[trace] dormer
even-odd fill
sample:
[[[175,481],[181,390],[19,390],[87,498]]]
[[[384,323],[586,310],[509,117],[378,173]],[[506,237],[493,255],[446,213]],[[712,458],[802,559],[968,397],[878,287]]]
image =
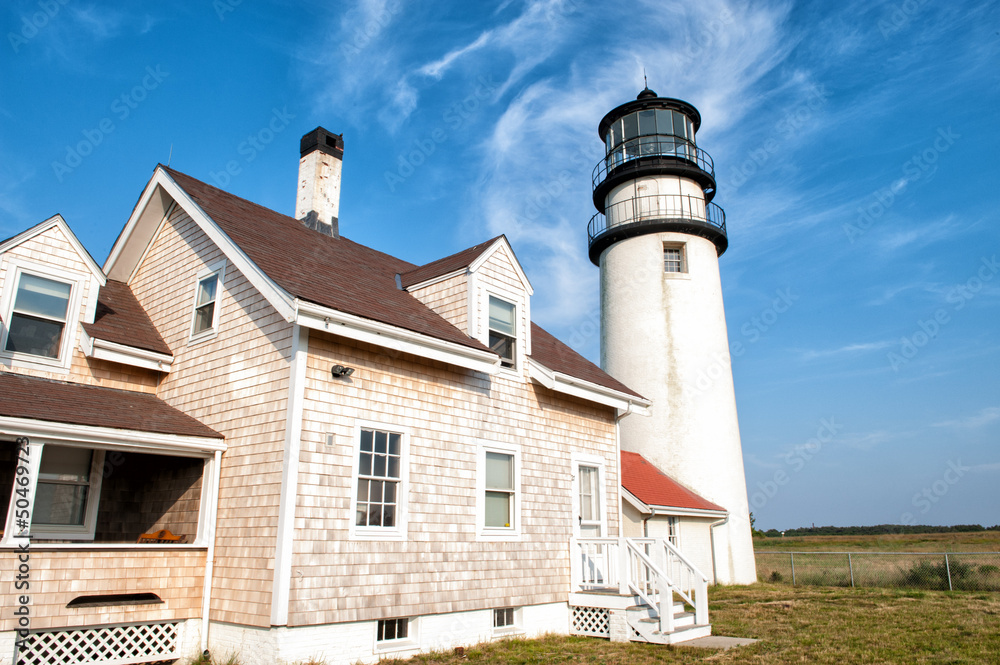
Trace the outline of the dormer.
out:
[[[501,375],[526,377],[527,358],[531,353],[530,298],[534,291],[505,236],[499,237],[399,275],[399,285],[438,314],[467,334],[492,349],[501,359]]]
[[[81,323],[93,323],[100,289],[107,282],[104,273],[83,247],[59,214],[1,243],[0,251],[0,363],[9,368],[19,368],[67,375],[70,370],[74,348],[80,337]]]

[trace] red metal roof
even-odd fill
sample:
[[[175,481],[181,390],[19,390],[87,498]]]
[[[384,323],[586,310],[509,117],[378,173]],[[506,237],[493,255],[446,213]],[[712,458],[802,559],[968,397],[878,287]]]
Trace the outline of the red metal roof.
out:
[[[37,378],[0,371],[0,416],[78,425],[220,439],[224,437],[202,423],[150,394]]]
[[[135,297],[129,286],[122,282],[109,279],[99,294],[94,323],[86,323],[82,324],[88,335],[93,338],[168,355],[173,354]]]
[[[664,474],[640,454],[622,450],[621,457],[622,486],[642,502],[650,506],[667,507],[702,510],[725,511],[724,508],[707,500],[683,486]]]

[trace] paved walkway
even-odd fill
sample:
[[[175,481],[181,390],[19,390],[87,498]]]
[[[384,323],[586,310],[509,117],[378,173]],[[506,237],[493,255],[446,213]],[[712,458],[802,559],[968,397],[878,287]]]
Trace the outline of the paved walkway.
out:
[[[716,649],[729,649],[738,646],[742,646],[756,643],[758,640],[749,638],[745,638],[718,636],[713,635],[683,642],[675,645],[679,647],[694,647]]]

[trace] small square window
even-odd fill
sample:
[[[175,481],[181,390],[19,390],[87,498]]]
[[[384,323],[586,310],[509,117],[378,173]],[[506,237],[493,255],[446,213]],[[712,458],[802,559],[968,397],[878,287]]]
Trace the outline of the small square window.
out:
[[[389,619],[379,620],[377,626],[377,642],[381,643],[402,640],[406,640],[409,636],[409,618],[395,618]]]
[[[664,246],[664,271],[667,273],[686,273],[687,269],[684,245],[678,246]]]
[[[514,368],[516,361],[516,306],[511,303],[491,295],[489,299],[489,348],[501,357],[501,366],[507,368]]]
[[[515,626],[515,610],[512,606],[507,608],[502,608],[494,609],[494,615],[493,628],[507,628]]]

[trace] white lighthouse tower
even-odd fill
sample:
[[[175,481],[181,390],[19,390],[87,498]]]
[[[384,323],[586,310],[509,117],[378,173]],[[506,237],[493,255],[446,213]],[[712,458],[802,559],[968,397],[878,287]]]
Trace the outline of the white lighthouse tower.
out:
[[[635,99],[612,110],[600,121],[599,132],[607,153],[594,170],[593,201],[598,211],[588,227],[590,260],[601,268],[602,369],[652,400],[652,417],[632,416],[621,421],[621,449],[638,453],[681,484],[729,511],[728,520],[710,530],[716,579],[722,583],[752,583],[756,578],[747,496],[718,261],[728,245],[724,213],[712,200],[716,186],[712,158],[695,144],[701,116],[693,106],[681,100],[659,97],[647,87]]]

